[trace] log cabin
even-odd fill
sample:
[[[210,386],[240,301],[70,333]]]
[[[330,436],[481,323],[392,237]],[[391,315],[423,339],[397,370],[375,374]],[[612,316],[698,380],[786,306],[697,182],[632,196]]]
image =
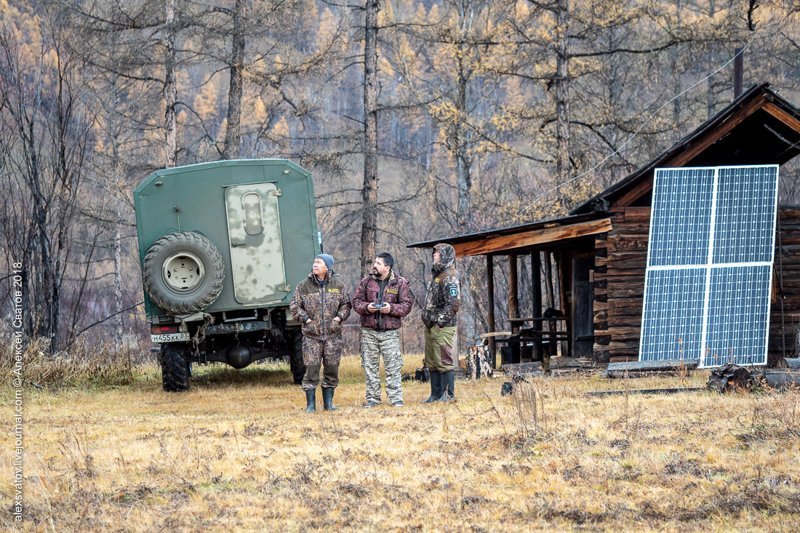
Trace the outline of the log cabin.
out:
[[[439,241],[454,245],[458,256],[485,256],[487,263],[488,323],[491,330],[496,330],[495,280],[496,258],[506,258],[508,271],[508,322],[514,334],[527,322],[533,324],[535,347],[531,353],[533,359],[544,350],[555,354],[555,342],[551,341],[546,348],[548,327],[555,329],[558,321],[558,338],[562,355],[590,358],[596,363],[638,359],[653,181],[655,168],[771,164],[785,165],[800,153],[800,110],[770,89],[767,83],[750,88],[718,113],[660,155],[615,184],[574,209],[565,217],[412,243],[409,247],[430,247]],[[798,327],[800,323],[800,206],[780,204],[778,210],[771,304],[768,360],[770,364],[794,354]],[[530,312],[519,310],[519,258],[525,258],[532,274]],[[543,291],[547,302],[558,302],[559,309],[548,317],[543,309]],[[489,345],[496,362],[494,338]],[[506,362],[520,362],[518,350],[515,358]]]

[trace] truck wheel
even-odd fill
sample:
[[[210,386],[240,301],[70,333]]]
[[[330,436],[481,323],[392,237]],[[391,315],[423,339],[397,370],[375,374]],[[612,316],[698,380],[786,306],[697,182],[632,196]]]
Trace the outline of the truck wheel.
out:
[[[303,360],[302,347],[302,335],[299,331],[291,335],[289,348],[290,350],[290,366],[293,378],[294,384],[301,384],[306,370]]]
[[[144,286],[153,303],[165,311],[175,314],[185,314],[203,310],[216,300],[223,288],[224,272],[223,257],[214,244],[204,235],[194,232],[178,232],[161,237],[150,247],[145,256],[143,267],[143,280]]]
[[[183,344],[177,343],[167,343],[162,345],[162,354],[161,358],[163,390],[167,392],[179,392],[189,390],[189,364],[185,356],[186,348]]]

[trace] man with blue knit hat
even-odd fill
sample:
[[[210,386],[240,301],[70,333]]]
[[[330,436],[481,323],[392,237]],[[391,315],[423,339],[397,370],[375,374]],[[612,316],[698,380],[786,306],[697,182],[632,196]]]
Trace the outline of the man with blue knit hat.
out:
[[[352,307],[346,286],[333,271],[334,259],[330,254],[320,254],[315,257],[310,275],[298,285],[290,303],[290,314],[302,324],[303,341],[302,345],[303,359],[306,369],[302,382],[302,387],[305,392],[307,403],[306,412],[316,412],[316,389],[320,382],[320,370],[323,369],[322,388],[324,409],[332,411],[337,409],[333,403],[334,390],[338,384],[338,371],[342,353],[342,322],[348,318]]]

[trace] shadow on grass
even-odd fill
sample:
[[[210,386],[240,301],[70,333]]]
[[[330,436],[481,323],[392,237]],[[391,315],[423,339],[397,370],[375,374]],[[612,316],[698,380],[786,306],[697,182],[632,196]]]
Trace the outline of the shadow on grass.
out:
[[[279,386],[294,386],[293,380],[288,365],[280,363],[266,363],[264,364],[254,364],[243,369],[235,369],[224,364],[192,365],[192,375],[191,382],[192,386],[198,386],[206,388],[246,387]]]
[[[222,388],[230,385],[237,386],[290,386],[294,385],[289,365],[285,363],[275,362],[254,363],[245,368],[237,370],[223,363],[210,363],[206,365],[193,364],[191,381],[192,385],[211,388],[218,387]],[[339,370],[339,384],[359,384],[364,382],[364,376],[359,357],[347,356],[342,358]]]

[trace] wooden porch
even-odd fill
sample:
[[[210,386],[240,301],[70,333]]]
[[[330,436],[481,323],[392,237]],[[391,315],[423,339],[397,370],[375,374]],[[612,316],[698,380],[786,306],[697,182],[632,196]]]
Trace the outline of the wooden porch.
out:
[[[455,248],[457,257],[482,256],[486,258],[486,291],[488,298],[488,317],[489,331],[485,332],[495,369],[499,363],[517,363],[541,359],[545,356],[560,353],[569,357],[591,357],[594,346],[591,272],[594,267],[595,236],[606,233],[611,229],[610,219],[604,215],[589,214],[550,220],[413,244],[408,247],[430,247],[439,242],[451,244]],[[507,316],[497,318],[495,267],[505,268],[508,276]],[[520,304],[520,283],[530,283],[530,303],[524,309]],[[530,280],[520,280],[520,264],[524,260],[529,267]],[[507,325],[508,328],[498,332],[498,327]],[[502,357],[498,362],[498,352]]]

